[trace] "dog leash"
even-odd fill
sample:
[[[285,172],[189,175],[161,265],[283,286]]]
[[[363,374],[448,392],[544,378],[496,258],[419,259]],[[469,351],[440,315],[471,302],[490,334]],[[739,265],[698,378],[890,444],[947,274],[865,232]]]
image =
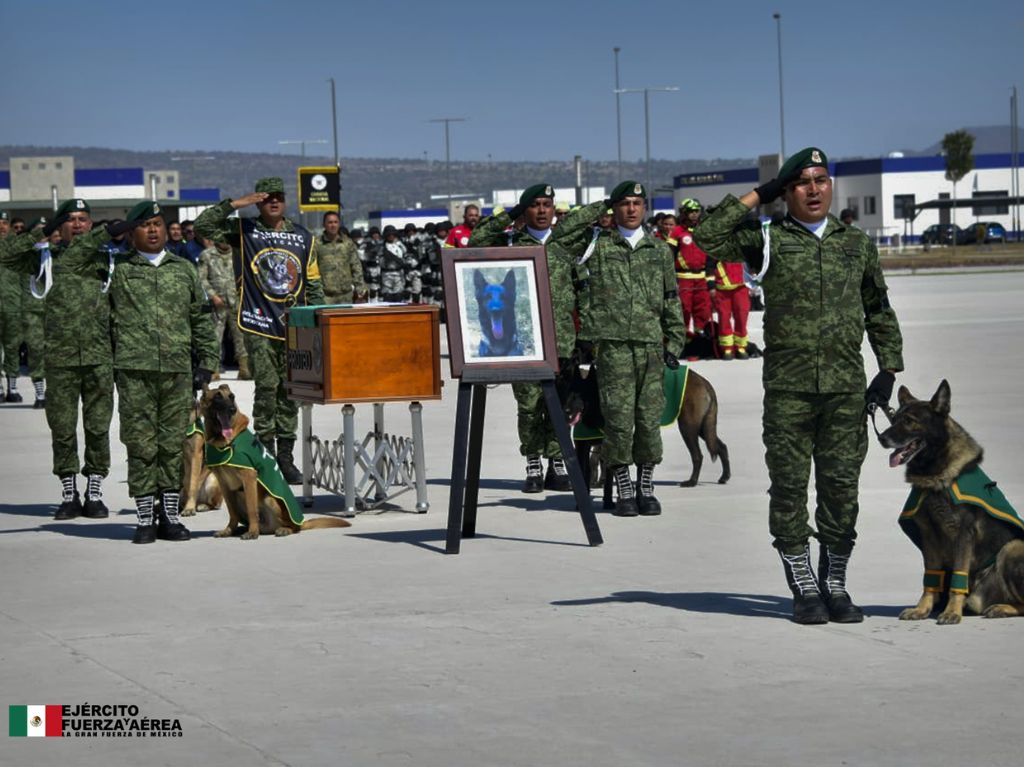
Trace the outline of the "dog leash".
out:
[[[880,406],[875,403],[871,403],[867,405],[867,411],[870,416],[873,429],[876,435],[876,437],[880,439],[881,434],[877,428],[875,421],[875,412],[881,407],[882,411],[886,416],[891,424],[895,418],[896,411],[888,405],[884,405]]]

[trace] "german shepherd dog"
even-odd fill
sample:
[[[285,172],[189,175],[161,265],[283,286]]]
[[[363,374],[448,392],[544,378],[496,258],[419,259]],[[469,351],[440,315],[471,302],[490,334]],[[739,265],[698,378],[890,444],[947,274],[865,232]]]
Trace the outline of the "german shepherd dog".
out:
[[[205,464],[204,456],[205,436],[203,432],[197,429],[190,429],[183,442],[183,477],[182,496],[184,500],[180,516],[194,516],[197,511],[207,511],[219,508],[222,501],[222,494],[216,477]],[[190,414],[190,424],[194,424],[198,416],[198,404],[194,400]]]
[[[960,623],[964,610],[990,618],[1024,615],[1024,534],[1017,525],[1002,521],[972,502],[956,502],[962,495],[957,480],[980,465],[984,450],[950,415],[950,386],[944,379],[930,401],[917,400],[904,385],[898,391],[899,408],[891,417],[892,425],[878,436],[883,447],[895,449],[890,458],[890,467],[906,465],[906,479],[921,496],[915,511],[904,511],[900,523],[922,551],[927,585],[917,605],[902,611],[900,620],[920,620],[929,617],[946,589],[949,597],[937,620],[941,624]],[[989,481],[980,494],[1003,498]],[[953,572],[950,583],[943,583],[946,573]]]
[[[347,520],[333,518],[306,519],[299,526],[293,522],[284,502],[270,494],[258,480],[256,469],[224,464],[210,467],[217,479],[224,496],[229,516],[228,525],[213,535],[217,537],[228,537],[239,534],[243,540],[256,540],[261,534],[283,536],[309,529],[351,526]],[[204,422],[205,439],[211,445],[220,449],[226,448],[248,428],[249,420],[236,406],[235,397],[226,383],[214,389],[204,385],[199,409]]]
[[[710,382],[691,368],[689,372],[683,402],[677,422],[677,427],[690,454],[692,465],[691,477],[678,484],[682,487],[693,487],[697,485],[703,462],[703,458],[698,439],[703,439],[713,461],[721,459],[723,469],[717,484],[725,484],[732,477],[727,445],[717,435],[718,403],[716,393]],[[568,379],[562,378],[559,385],[564,411],[571,427],[581,422],[594,429],[603,428],[604,420],[600,407],[597,366],[591,362],[582,362],[578,351],[573,351]],[[597,472],[591,459],[591,451],[600,446],[592,440],[580,440],[575,445],[579,462],[585,477],[590,477],[593,487]],[[614,507],[611,498],[611,475],[605,471],[604,482],[604,509]]]
[[[478,268],[474,273],[474,284],[480,325],[483,337],[480,342],[478,355],[482,357],[497,357],[523,355],[523,349],[518,337],[515,309],[516,299],[516,279],[513,271],[509,270],[501,284],[490,284]]]

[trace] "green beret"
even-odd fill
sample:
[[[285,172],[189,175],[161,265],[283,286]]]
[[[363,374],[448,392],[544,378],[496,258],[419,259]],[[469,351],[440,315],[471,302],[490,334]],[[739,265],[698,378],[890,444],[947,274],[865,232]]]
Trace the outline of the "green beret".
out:
[[[9,221],[10,217],[9,213],[5,210],[0,210],[0,221]]]
[[[149,200],[144,200],[129,210],[126,216],[126,221],[131,222],[142,222],[161,214],[160,206],[155,201]]]
[[[527,188],[521,195],[518,202],[523,205],[530,205],[538,198],[544,197],[554,199],[554,191],[552,186],[548,184],[537,184]]]
[[[621,183],[614,188],[610,196],[609,201],[613,204],[618,202],[629,196],[637,196],[646,198],[647,194],[645,187],[640,183],[632,180],[628,180]]]
[[[37,227],[45,226],[48,220],[45,216],[41,216],[34,219],[28,224],[27,229],[29,231],[31,231]]]
[[[261,192],[271,194],[277,193],[284,194],[284,185],[283,180],[279,177],[268,177],[260,179],[256,182],[254,191],[258,193]]]
[[[59,206],[55,214],[55,218],[70,214],[74,212],[80,212],[91,213],[90,205],[85,200],[78,198],[73,198],[67,200]]]
[[[809,167],[828,167],[828,158],[823,151],[815,147],[807,147],[789,157],[780,169],[777,177],[780,181],[787,182],[798,177],[803,169]]]

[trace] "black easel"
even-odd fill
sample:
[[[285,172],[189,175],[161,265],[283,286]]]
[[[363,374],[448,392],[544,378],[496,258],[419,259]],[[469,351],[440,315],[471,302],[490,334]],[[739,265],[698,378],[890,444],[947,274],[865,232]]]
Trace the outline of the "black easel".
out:
[[[466,369],[459,381],[446,544],[446,554],[459,554],[461,538],[475,536],[487,384],[509,383],[508,378],[492,370],[476,371]],[[550,371],[543,371],[538,377],[530,379],[541,384],[548,413],[555,431],[570,478],[577,507],[583,523],[588,542],[592,546],[600,545],[603,541],[596,517],[591,506],[590,493],[577,460],[567,424],[555,390],[553,375]]]

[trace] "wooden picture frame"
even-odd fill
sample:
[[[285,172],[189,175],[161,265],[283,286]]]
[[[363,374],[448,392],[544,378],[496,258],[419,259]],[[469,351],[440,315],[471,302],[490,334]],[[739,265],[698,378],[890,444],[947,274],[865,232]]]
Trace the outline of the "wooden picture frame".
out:
[[[543,246],[527,247],[475,248],[448,248],[442,250],[442,272],[445,299],[448,346],[452,378],[460,379],[468,372],[472,378],[482,374],[496,383],[551,378],[559,370],[546,255]]]

